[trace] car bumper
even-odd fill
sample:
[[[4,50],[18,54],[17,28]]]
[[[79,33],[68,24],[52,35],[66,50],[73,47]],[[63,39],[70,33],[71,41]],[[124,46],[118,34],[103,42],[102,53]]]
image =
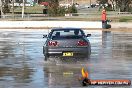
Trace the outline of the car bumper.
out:
[[[65,48],[47,48],[46,51],[47,53],[46,54],[50,57],[86,57],[90,55],[91,53],[91,49],[88,47],[76,47],[72,48],[74,47],[70,48],[72,47],[68,48],[69,47]],[[68,52],[73,53],[73,55],[71,56],[64,56],[63,53],[67,53]]]

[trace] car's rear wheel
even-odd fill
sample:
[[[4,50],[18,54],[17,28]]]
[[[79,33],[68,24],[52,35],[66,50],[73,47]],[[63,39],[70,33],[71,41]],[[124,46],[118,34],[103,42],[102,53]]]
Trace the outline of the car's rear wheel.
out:
[[[45,54],[44,60],[47,61],[48,59],[48,55]]]

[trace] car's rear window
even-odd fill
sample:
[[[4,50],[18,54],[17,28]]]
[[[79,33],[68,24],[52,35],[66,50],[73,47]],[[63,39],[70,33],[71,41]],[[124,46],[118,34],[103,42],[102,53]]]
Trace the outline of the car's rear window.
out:
[[[76,29],[74,30],[67,29],[63,30],[55,30],[51,33],[50,38],[54,39],[52,40],[57,39],[78,39],[83,37],[84,35],[84,33],[80,30]]]

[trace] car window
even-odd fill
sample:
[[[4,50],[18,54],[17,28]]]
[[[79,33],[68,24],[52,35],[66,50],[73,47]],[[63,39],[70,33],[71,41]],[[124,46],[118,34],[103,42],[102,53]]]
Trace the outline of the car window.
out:
[[[77,29],[78,30],[70,30],[64,29],[66,30],[54,30],[51,35],[51,38],[54,39],[75,39],[82,38],[84,35],[82,31]]]

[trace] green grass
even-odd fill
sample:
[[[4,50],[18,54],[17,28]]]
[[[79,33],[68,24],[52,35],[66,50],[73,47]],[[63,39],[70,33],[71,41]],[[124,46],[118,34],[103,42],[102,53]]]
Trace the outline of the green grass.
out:
[[[43,13],[44,6],[35,6],[31,7],[26,7],[25,12],[26,13]]]
[[[63,19],[61,20],[73,20],[88,21],[100,21],[101,19],[101,11],[97,11],[97,12],[92,14],[92,12],[90,15],[86,15],[71,17],[62,17]],[[132,16],[131,15],[129,16],[121,16],[115,15],[114,17],[113,13],[114,14],[116,13],[113,11],[107,11],[108,17],[107,15],[108,19],[112,20],[112,22],[132,22]],[[25,13],[29,13],[30,14],[35,13],[39,13],[37,14],[42,13],[43,13],[44,6],[40,6],[36,5],[37,6],[30,6],[25,8]],[[22,11],[22,7],[15,7],[14,12],[16,12],[21,13]],[[12,12],[12,10],[9,11]],[[112,17],[111,15],[112,14]]]
[[[119,22],[132,22],[132,16],[123,16],[125,17],[121,17],[119,20]]]
[[[25,13],[43,13],[44,6],[28,6],[26,7],[25,8]],[[22,7],[15,7],[14,12],[22,12]],[[12,9],[9,11],[12,12]]]

